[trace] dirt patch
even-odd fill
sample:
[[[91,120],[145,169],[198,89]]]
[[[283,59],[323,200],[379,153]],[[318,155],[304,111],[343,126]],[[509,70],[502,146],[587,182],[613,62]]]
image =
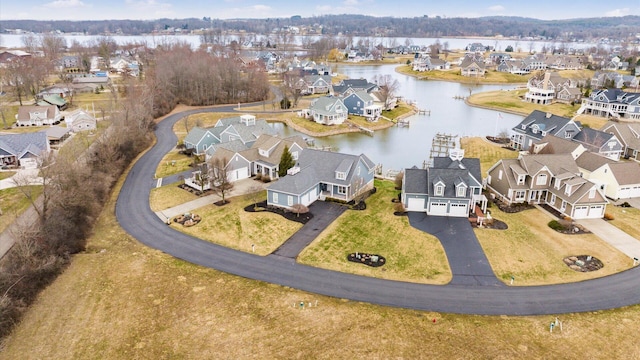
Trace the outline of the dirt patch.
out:
[[[491,220],[483,222],[482,228],[487,229],[503,230],[507,230],[508,229],[508,225],[504,222],[500,220],[495,219],[491,219]],[[479,223],[475,222],[471,222],[472,227],[478,228]]]
[[[200,197],[209,195],[213,193],[213,190],[209,189],[203,191],[197,190],[185,184],[179,184],[178,187]]]
[[[535,206],[525,203],[518,203],[509,205],[497,199],[492,200],[497,207],[502,211],[506,213],[515,213],[526,210],[533,209],[534,207]]]
[[[503,145],[511,143],[509,138],[497,137],[490,136],[486,136],[486,139],[493,143]]]
[[[604,266],[602,262],[598,259],[592,256],[588,255],[580,255],[576,256],[570,256],[563,259],[563,262],[570,268],[575,271],[580,272],[588,272],[600,270]]]

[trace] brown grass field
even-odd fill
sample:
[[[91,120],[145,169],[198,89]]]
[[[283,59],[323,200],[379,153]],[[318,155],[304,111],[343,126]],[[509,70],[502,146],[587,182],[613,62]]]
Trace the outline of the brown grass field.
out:
[[[3,212],[0,216],[0,232],[4,231],[18,216],[31,206],[31,203],[18,188],[9,188],[7,189],[0,190],[0,208]],[[32,193],[35,200],[42,192],[42,186],[28,186],[28,191]]]
[[[75,256],[69,268],[42,293],[4,345],[0,358],[7,359],[120,359],[303,358],[307,359],[388,358],[416,359],[424,357],[470,359],[554,358],[583,359],[586,352],[592,357],[619,358],[636,358],[640,356],[640,347],[633,324],[640,322],[640,306],[614,310],[562,315],[563,331],[549,332],[549,323],[556,318],[549,316],[529,316],[525,317],[460,315],[399,309],[325,297],[234,276],[187,263],[141,245],[124,233],[115,222],[112,201],[103,214],[86,252]],[[300,310],[296,305],[301,301],[315,303],[319,306]]]
[[[161,187],[152,189],[150,193],[150,206],[152,211],[158,211],[166,209],[197,199],[198,197],[192,193],[178,187],[178,183],[175,183],[162,186]]]
[[[635,238],[640,241],[640,227],[638,226],[640,217],[640,209],[632,208],[624,208],[615,206],[612,202],[606,206],[606,212],[614,216],[613,220],[609,221],[609,223],[619,228]]]
[[[518,152],[509,150],[482,138],[478,137],[466,137],[460,139],[460,147],[465,150],[465,157],[472,158],[479,158],[480,160],[482,176],[486,176],[489,168],[495,164],[500,159],[518,158]]]
[[[379,358],[443,358],[476,359],[548,358],[583,359],[585,355],[596,358],[639,358],[640,350],[634,324],[640,323],[640,306],[586,313],[560,315],[564,331],[549,332],[549,323],[555,319],[551,316],[474,316],[399,309],[320,296],[284,287],[246,279],[193,265],[141,245],[122,231],[114,217],[115,193],[102,215],[84,253],[75,255],[69,268],[51,285],[45,289],[9,338],[3,343],[0,359],[122,359],[301,358],[308,359]],[[315,303],[319,306],[300,310],[296,305],[301,301]]]

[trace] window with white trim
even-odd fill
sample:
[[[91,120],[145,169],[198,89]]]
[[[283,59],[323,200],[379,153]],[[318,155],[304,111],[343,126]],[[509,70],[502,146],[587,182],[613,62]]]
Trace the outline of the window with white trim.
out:
[[[443,196],[444,192],[444,186],[442,185],[436,185],[435,188],[435,195],[438,196]]]
[[[556,200],[556,196],[557,195],[553,194],[551,196],[551,203],[554,204],[555,204]]]
[[[517,184],[520,185],[524,184],[525,182],[525,180],[526,176],[524,175],[518,175]]]
[[[293,196],[289,195],[287,197],[287,202],[288,206],[292,206],[293,204]]]
[[[341,180],[345,180],[346,178],[346,173],[344,172],[336,172],[336,179]]]
[[[278,193],[274,192],[272,197],[272,201],[275,203],[278,203]]]
[[[457,192],[457,196],[460,197],[464,197],[466,193],[465,188],[466,187],[460,186],[459,185]]]
[[[342,194],[342,195],[346,194],[346,186],[338,186],[337,188],[337,192],[338,194]]]
[[[525,199],[526,191],[524,190],[519,190],[515,191],[515,200],[518,201],[523,201]]]
[[[546,185],[547,181],[547,174],[540,174],[539,176],[538,174],[536,181],[536,185]]]

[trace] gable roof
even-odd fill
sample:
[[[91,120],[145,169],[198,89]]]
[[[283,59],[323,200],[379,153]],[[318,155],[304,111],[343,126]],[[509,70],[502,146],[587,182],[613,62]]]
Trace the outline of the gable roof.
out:
[[[590,128],[585,127],[578,133],[574,136],[573,140],[582,144],[586,147],[591,150],[599,150],[606,144],[615,137],[613,134],[605,132]]]
[[[288,175],[281,178],[276,182],[268,187],[269,189],[284,192],[299,194],[301,193],[297,191],[305,191],[311,187],[304,187],[308,185],[312,186],[322,182],[340,185],[349,185],[355,176],[357,167],[356,165],[360,160],[369,171],[373,170],[374,164],[365,154],[355,155],[312,149],[305,149],[299,156],[297,163],[301,171],[294,175]],[[338,168],[346,164],[351,164],[345,179],[336,179],[335,173]],[[295,179],[299,177],[303,179]]]
[[[614,161],[598,154],[590,152],[585,152],[576,159],[576,163],[578,167],[582,168],[589,171],[593,171],[607,164],[611,164],[615,162]]]
[[[210,129],[194,126],[185,137],[183,141],[185,143],[198,144],[201,140],[207,133],[212,133],[208,130]]]
[[[547,134],[541,140],[534,143],[534,150],[536,145],[545,144],[536,154],[566,154],[571,153],[581,147],[583,147],[581,144],[565,138],[559,137],[553,135]]]
[[[56,113],[57,107],[54,105],[36,106],[38,105],[26,105],[24,106],[20,106],[18,110],[17,119],[24,121],[30,119],[30,113],[34,112],[45,113],[46,119],[50,119],[54,118]]]
[[[618,163],[610,163],[609,166],[617,181],[618,185],[631,185],[640,184],[640,164],[633,162],[620,162]]]
[[[580,173],[578,167],[570,154],[535,154],[531,155],[527,155],[523,156],[518,160],[521,167],[526,170],[529,175],[534,175],[544,168],[546,168],[554,175],[555,175],[567,172],[574,174]]]
[[[0,149],[1,149],[20,158],[26,153],[30,152],[36,155],[39,155],[48,150],[48,140],[45,132],[35,132],[33,133],[10,134],[0,135]]]
[[[522,120],[519,124],[512,128],[512,130],[519,133],[528,135],[535,138],[542,138],[542,133],[533,133],[532,128],[535,124],[540,131],[546,131],[547,133],[555,135],[569,123],[573,121],[568,118],[536,110],[535,110]],[[580,129],[581,126],[580,122],[574,122]],[[525,129],[521,128],[525,125]]]

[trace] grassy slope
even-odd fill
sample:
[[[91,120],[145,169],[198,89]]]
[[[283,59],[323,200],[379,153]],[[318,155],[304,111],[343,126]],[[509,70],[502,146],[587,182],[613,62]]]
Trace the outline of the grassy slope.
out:
[[[31,206],[31,203],[19,189],[15,188],[6,189],[0,190],[0,206],[2,211],[2,215],[0,215],[0,232],[4,231],[16,218],[18,215],[22,214],[25,210]],[[29,186],[30,190],[28,191],[33,191],[34,199],[38,198],[42,190],[42,186]]]
[[[322,232],[314,242],[302,252],[298,260],[303,263],[330,269],[369,276],[407,281],[442,284],[450,281],[451,275],[444,250],[436,238],[412,228],[408,223],[407,217],[394,216],[392,199],[397,196],[398,191],[394,190],[394,184],[389,181],[376,181],[377,192],[366,200],[367,209],[363,211],[348,210],[335,222]],[[364,252],[380,254],[386,258],[387,262],[383,267],[373,268],[346,261],[347,255],[353,252]]]
[[[334,299],[229,275],[187,263],[141,245],[121,231],[114,218],[112,202],[103,213],[86,253],[74,256],[71,266],[50,286],[44,291],[8,340],[0,357],[8,359],[71,358],[94,359],[165,359],[256,358],[422,358],[428,353],[430,357],[475,359],[524,357],[531,358],[582,358],[586,351],[593,357],[630,358],[640,357],[640,346],[632,327],[640,321],[640,306],[610,311],[562,315],[563,332],[549,333],[548,326],[553,317],[470,316],[405,310]],[[302,301],[317,301],[319,306],[302,310],[292,307]]]

